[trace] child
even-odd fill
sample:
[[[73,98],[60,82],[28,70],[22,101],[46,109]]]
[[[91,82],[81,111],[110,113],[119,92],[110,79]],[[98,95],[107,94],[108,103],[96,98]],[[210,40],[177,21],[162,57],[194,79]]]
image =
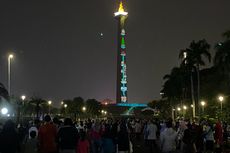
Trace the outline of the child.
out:
[[[76,148],[77,152],[78,153],[89,153],[89,143],[87,139],[86,138],[86,133],[83,131],[81,131],[80,134],[80,139],[77,145],[77,150]]]
[[[37,153],[37,146],[38,142],[36,138],[37,136],[37,135],[36,131],[30,131],[29,136],[30,137],[27,141],[25,145],[25,152],[23,153]]]

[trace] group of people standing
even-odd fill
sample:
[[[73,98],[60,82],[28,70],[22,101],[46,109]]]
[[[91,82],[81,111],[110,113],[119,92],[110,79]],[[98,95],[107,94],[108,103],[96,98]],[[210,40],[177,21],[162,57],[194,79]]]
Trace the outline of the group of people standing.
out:
[[[159,123],[149,121],[145,126],[144,131],[144,135],[147,145],[151,147],[151,152],[174,153],[199,153],[210,152],[210,153],[214,152],[219,153],[223,152],[223,147],[224,141],[226,142],[228,138],[224,137],[224,129],[222,123],[218,120],[216,124],[213,124],[209,121],[202,121],[199,123],[194,122],[190,123],[189,121],[181,120],[175,124],[173,124],[172,120],[168,119],[167,121]]]
[[[47,115],[44,118],[44,122],[35,122],[31,124],[26,128],[16,127],[13,121],[11,120],[6,121],[0,133],[0,153],[19,153],[17,152],[26,153],[114,153],[118,152],[120,153],[124,153],[133,152],[130,149],[131,142],[130,141],[130,136],[128,130],[127,122],[122,120],[121,121],[103,120],[87,120],[84,122],[75,123],[69,118],[65,118],[64,122],[58,121],[55,117],[52,121],[51,116]]]
[[[222,148],[225,137],[223,125],[219,121],[214,125],[207,121],[203,121],[198,124],[196,122],[190,123],[189,121],[181,120],[175,123],[170,119],[165,121],[153,120],[139,120],[135,119],[127,120],[128,119],[114,120],[110,119],[104,120],[92,120],[90,119],[74,123],[70,118],[65,118],[63,122],[55,118],[51,119],[49,115],[44,116],[44,123],[37,120],[29,124],[27,127],[21,126],[16,127],[13,121],[9,120],[5,123],[2,130],[0,130],[0,153],[15,153],[19,152],[24,153],[129,153],[136,152],[136,142],[140,142],[142,145],[143,151],[147,153],[194,153],[215,152],[222,152]]]

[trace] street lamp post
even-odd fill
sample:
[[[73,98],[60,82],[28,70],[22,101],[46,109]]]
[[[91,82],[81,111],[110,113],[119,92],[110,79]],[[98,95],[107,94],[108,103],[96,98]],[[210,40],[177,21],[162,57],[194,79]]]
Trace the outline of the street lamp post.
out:
[[[85,106],[82,107],[83,117],[85,117],[85,113],[87,109]],[[76,121],[76,118],[75,119]]]
[[[52,101],[48,101],[49,109],[49,115],[50,113],[50,112]]]
[[[202,111],[203,115],[204,113],[204,108],[206,104],[206,102],[205,101],[201,101]]]
[[[181,109],[179,106],[177,109],[179,115],[180,117],[180,113]]]
[[[64,104],[64,112],[66,116],[66,108],[69,106],[66,104]]]
[[[14,56],[12,55],[14,54],[10,54],[8,57],[8,88],[9,96],[11,96],[11,58],[12,60]]]
[[[26,96],[25,95],[22,95],[21,98],[24,106],[24,102],[26,98]]]
[[[184,111],[184,116],[185,116],[187,108],[188,107],[184,105],[183,107]]]
[[[191,91],[192,105],[193,105],[192,109],[193,119],[196,115],[196,107],[194,95],[194,91],[193,80],[192,72],[191,71],[190,77],[191,87]],[[185,51],[183,52],[184,64],[187,65],[188,61],[187,62],[188,53]]]
[[[26,98],[26,96],[24,95],[21,96],[21,100],[22,101],[18,102],[17,107],[18,108],[17,113],[17,123],[19,123],[21,116],[21,107],[24,106],[24,101]],[[23,118],[22,117],[22,119],[23,119]]]
[[[222,108],[224,97],[223,96],[219,96],[218,99],[220,101],[221,107],[221,118],[222,116]]]

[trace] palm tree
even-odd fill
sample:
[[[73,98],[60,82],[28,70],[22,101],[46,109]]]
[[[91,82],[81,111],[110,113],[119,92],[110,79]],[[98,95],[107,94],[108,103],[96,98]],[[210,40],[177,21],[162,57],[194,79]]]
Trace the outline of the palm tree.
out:
[[[41,106],[42,104],[46,104],[47,102],[47,101],[41,98],[36,97],[32,97],[30,101],[29,102],[30,104],[35,105],[36,117],[37,118],[39,118],[39,114],[41,110]]]
[[[230,86],[230,31],[226,31],[228,32],[223,33],[223,36],[225,40],[224,41],[219,43],[215,46],[216,52],[214,59],[214,64],[221,72],[224,76],[225,77],[227,77],[228,83]]]
[[[163,84],[163,89],[160,91],[165,94],[163,94],[163,98],[172,99],[180,99],[182,95],[183,85],[183,81],[181,80],[184,80],[182,69],[178,67],[174,67],[171,71],[171,73],[164,76],[163,78],[165,81],[164,86]]]
[[[186,50],[181,50],[179,56],[180,59],[182,59],[182,64],[188,65],[189,69],[190,67],[191,74],[192,74],[193,71],[196,71],[197,75],[197,102],[201,101],[200,100],[200,75],[199,70],[200,72],[200,66],[204,66],[205,64],[205,59],[207,59],[210,63],[211,61],[211,55],[209,51],[210,50],[210,46],[205,39],[194,42],[196,41],[193,41],[191,42],[189,48],[184,49]],[[193,92],[193,80],[192,75],[191,76],[191,92]],[[194,97],[194,94],[192,94],[192,97]]]
[[[177,105],[183,105],[181,104],[185,102],[181,100],[185,97],[186,90],[187,78],[185,75],[183,67],[174,67],[171,71],[171,73],[166,75],[165,75],[163,79],[165,80],[163,87],[163,88],[161,91],[163,94],[162,98],[167,98],[167,100],[169,104],[172,108],[170,108],[172,112],[172,119],[174,115],[173,108]],[[164,102],[166,101],[161,101]]]

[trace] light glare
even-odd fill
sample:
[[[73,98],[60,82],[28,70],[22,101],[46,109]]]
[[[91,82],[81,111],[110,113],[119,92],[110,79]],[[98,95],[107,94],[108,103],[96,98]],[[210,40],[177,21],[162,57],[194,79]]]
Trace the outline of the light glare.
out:
[[[221,103],[224,99],[224,97],[223,96],[219,96],[218,98]]]
[[[8,57],[11,59],[14,57],[13,54],[10,54]]]
[[[2,108],[1,111],[2,114],[5,115],[8,113],[8,109],[6,108]]]
[[[21,98],[23,101],[27,98],[26,97],[25,95],[22,95]]]

